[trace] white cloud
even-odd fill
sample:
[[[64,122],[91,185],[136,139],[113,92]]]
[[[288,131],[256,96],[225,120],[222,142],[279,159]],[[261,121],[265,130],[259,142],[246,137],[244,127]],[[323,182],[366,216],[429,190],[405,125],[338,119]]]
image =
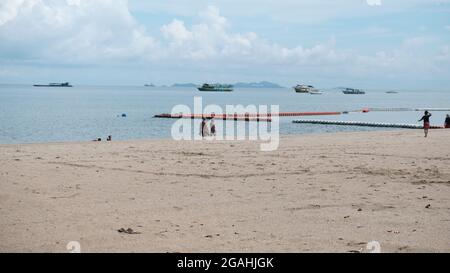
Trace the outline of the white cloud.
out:
[[[8,1],[4,1],[0,2],[0,26],[15,18],[18,14],[18,10],[22,5],[25,0],[6,0]]]
[[[138,24],[128,10],[128,4],[126,0],[57,0],[50,1],[40,0],[7,0],[16,4],[7,9],[2,7],[0,14],[9,14],[2,17],[3,25],[0,26],[0,38],[3,42],[0,46],[0,53],[4,59],[12,56],[17,59],[38,59],[54,61],[79,62],[102,59],[135,57],[142,54],[150,56],[149,52],[158,46],[153,38],[147,35],[144,28]]]
[[[176,19],[170,23],[170,24],[162,26],[161,30],[163,34],[166,39],[175,41],[177,43],[182,43],[186,41],[192,40],[193,36],[191,32],[187,30],[183,22]]]
[[[284,47],[261,38],[257,34],[252,32],[244,33],[232,33],[229,29],[229,25],[227,19],[221,15],[219,11],[216,7],[211,6],[199,14],[199,18],[203,19],[201,23],[186,27],[185,23],[176,19],[160,28],[165,39],[163,42],[167,44],[168,56],[180,58],[197,60],[208,59],[241,62],[248,62],[258,64],[269,64],[273,63],[278,64],[323,64],[336,62],[344,58],[334,48],[334,41],[316,45],[310,48],[306,48],[299,46],[292,48]]]

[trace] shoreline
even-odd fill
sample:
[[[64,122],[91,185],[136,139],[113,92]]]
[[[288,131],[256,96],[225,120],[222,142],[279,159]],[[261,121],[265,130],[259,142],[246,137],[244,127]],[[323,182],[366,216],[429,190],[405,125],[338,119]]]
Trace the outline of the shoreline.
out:
[[[399,131],[423,131],[423,129],[414,129],[394,128],[384,130],[362,131],[351,131],[329,132],[318,132],[308,133],[310,132],[300,134],[296,133],[290,134],[280,134],[280,139],[287,139],[300,137],[305,136],[317,136],[334,134],[338,135],[343,134],[375,133],[379,132],[383,133]],[[76,144],[98,143],[98,141],[87,140],[85,141],[71,141],[37,142],[32,142],[10,143],[0,143],[0,147],[12,146],[17,145],[53,145]],[[101,143],[112,143],[143,142],[162,142],[166,141],[183,142],[189,142],[194,140],[185,140],[178,141],[171,138],[144,138],[140,139],[125,139],[113,140],[110,142],[105,141],[107,140],[102,140]],[[196,140],[194,141],[200,141],[211,142],[215,141],[217,142],[240,141],[247,142],[245,141],[256,142],[260,141],[244,140],[216,140],[206,139],[204,140]],[[432,129],[430,135],[434,130],[438,129]]]
[[[105,145],[93,141],[20,144],[0,144],[0,219],[0,252],[68,252],[66,246],[69,241],[80,241],[82,252],[355,252],[364,251],[367,243],[374,240],[380,243],[382,252],[450,252],[450,246],[450,152],[447,148],[450,143],[450,130],[431,130],[428,138],[424,138],[422,129],[364,132],[317,133],[281,136],[279,149],[271,152],[260,152],[259,141],[174,141],[170,139],[112,141]],[[118,233],[121,228],[130,228],[139,234]]]

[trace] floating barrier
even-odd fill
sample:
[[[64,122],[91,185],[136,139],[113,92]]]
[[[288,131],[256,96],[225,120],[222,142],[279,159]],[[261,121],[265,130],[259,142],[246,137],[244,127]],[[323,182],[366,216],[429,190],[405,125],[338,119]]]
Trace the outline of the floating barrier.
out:
[[[368,112],[370,111],[375,112],[380,111],[384,112],[399,111],[414,111],[414,109],[412,108],[365,108]]]
[[[357,126],[378,127],[402,128],[413,129],[423,129],[423,125],[407,124],[383,123],[362,122],[354,121],[337,121],[317,120],[294,120],[293,123],[317,124],[332,125],[338,125]],[[430,126],[430,129],[441,129],[444,127],[438,126]]]
[[[415,111],[427,111],[425,110],[432,111],[450,111],[450,108],[416,108]]]
[[[278,116],[282,117],[291,116],[308,116],[325,115],[339,115],[343,113],[341,112],[283,112],[278,114]]]
[[[190,118],[195,119],[204,118],[211,119],[211,118],[227,120],[229,119],[240,120],[251,120],[255,119],[258,121],[266,121],[272,117],[277,116],[281,117],[298,116],[305,116],[328,115],[338,115],[343,114],[340,112],[284,112],[280,113],[248,113],[240,114],[236,113],[232,114],[174,114],[176,115],[168,114],[160,114],[153,116],[156,118]]]
[[[450,111],[450,108],[365,108],[361,110],[358,111],[366,112],[365,111],[369,112],[370,111],[387,111],[385,112],[394,111],[427,111],[425,110],[432,111]]]
[[[162,114],[158,114],[160,115],[155,115],[154,118],[161,118],[178,119],[182,118],[189,119],[200,119],[204,118],[209,119],[213,118],[213,117],[218,120],[222,119],[223,120],[247,121],[266,122],[271,122],[272,120],[271,118],[267,117],[256,117],[246,116],[224,115],[180,115]]]

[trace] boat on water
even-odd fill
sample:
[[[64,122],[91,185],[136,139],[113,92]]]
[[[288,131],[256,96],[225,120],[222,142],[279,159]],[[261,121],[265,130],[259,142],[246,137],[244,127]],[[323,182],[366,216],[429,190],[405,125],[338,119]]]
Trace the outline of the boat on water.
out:
[[[388,91],[384,93],[391,94],[396,94],[399,92],[395,91]]]
[[[68,83],[70,82],[66,82],[64,83],[51,83],[44,85],[38,84],[32,85],[35,87],[74,87]]]
[[[294,88],[295,92],[300,93],[318,94],[322,94],[322,92],[315,88],[311,85],[296,85]]]
[[[227,84],[209,84],[205,83],[200,87],[198,87],[198,90],[201,91],[222,92],[229,92],[233,91],[233,85]]]
[[[365,94],[365,91],[359,89],[351,88],[345,88],[342,92],[345,94]]]

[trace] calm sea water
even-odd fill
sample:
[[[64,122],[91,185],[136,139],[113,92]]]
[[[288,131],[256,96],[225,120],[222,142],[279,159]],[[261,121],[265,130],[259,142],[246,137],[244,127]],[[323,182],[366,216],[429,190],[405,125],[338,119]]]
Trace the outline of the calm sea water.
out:
[[[200,92],[192,88],[168,88],[97,86],[76,86],[72,88],[50,88],[19,85],[0,85],[0,143],[21,143],[75,141],[83,141],[110,135],[116,140],[162,138],[171,138],[171,126],[175,120],[153,118],[154,114],[169,113],[176,104],[183,104],[193,107],[194,96],[202,96],[204,105],[215,104],[224,107],[229,104],[279,105],[281,111],[347,111],[370,107],[450,108],[450,92],[429,90],[417,91],[400,90],[398,94],[386,94],[384,90],[367,90],[366,95],[345,95],[336,90],[324,90],[324,95],[297,94],[291,89],[237,89],[230,93],[222,93]],[[316,119],[385,122],[417,123],[422,113],[418,112],[371,112],[369,113],[351,113],[347,115],[312,117]],[[348,131],[364,131],[381,130],[377,128],[342,126],[294,124],[290,121],[301,117],[280,119],[280,134],[287,134]],[[442,125],[447,112],[433,112],[432,124]],[[122,112],[126,114],[125,118],[121,117]]]

